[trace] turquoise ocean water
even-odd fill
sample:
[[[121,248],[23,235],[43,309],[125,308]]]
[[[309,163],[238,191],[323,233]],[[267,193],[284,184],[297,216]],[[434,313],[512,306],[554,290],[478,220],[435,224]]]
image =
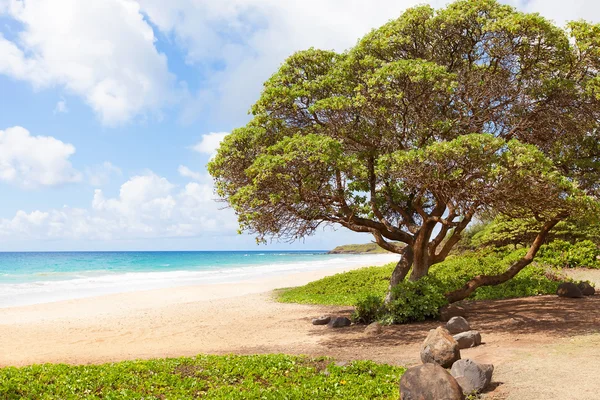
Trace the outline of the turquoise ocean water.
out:
[[[229,251],[173,252],[52,252],[0,253],[0,307],[24,305],[71,299],[113,293],[202,284],[235,282],[244,280],[320,269],[362,265],[392,260],[393,256],[341,255],[330,255],[320,251]]]

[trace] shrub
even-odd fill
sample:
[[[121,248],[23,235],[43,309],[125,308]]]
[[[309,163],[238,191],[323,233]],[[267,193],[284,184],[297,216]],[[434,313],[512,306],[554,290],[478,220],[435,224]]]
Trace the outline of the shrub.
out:
[[[438,316],[440,308],[447,303],[441,282],[431,276],[427,276],[415,282],[409,281],[402,282],[393,289],[392,292],[394,299],[391,303],[386,305],[384,314],[380,317],[382,322],[386,324],[399,324],[416,321],[421,321]]]
[[[600,268],[600,262],[598,259],[600,256],[600,250],[592,241],[588,240],[581,241],[574,244],[560,240],[556,240],[542,247],[539,253],[539,260],[544,263],[559,267],[578,268],[576,267],[591,268]]]
[[[358,301],[355,305],[355,309],[352,315],[353,322],[358,323],[368,324],[379,319],[384,312],[384,302],[382,297],[378,295],[368,295]]]

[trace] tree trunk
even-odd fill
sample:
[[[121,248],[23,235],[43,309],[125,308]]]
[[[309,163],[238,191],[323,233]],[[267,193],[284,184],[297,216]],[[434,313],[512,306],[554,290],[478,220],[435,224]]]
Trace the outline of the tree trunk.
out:
[[[411,246],[407,245],[403,250],[401,254],[401,258],[398,262],[393,272],[391,277],[390,282],[387,293],[385,298],[385,302],[389,303],[394,300],[392,293],[392,289],[404,280],[410,269],[412,265],[414,255],[413,250]]]
[[[532,262],[539,249],[545,241],[549,232],[561,219],[555,219],[545,223],[525,256],[514,263],[508,270],[501,274],[497,275],[480,275],[475,277],[469,281],[461,288],[447,294],[446,297],[449,303],[457,302],[466,298],[472,294],[478,288],[484,286],[494,286],[505,282],[511,279],[519,273],[524,268]]]
[[[430,266],[429,261],[429,235],[425,234],[420,234],[415,241],[414,246],[414,255],[413,266],[411,274],[409,278],[410,281],[416,281],[423,277],[427,275]]]

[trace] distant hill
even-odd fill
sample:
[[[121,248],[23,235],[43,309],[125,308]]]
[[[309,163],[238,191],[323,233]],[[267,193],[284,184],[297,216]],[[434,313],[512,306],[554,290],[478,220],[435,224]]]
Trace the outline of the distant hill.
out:
[[[369,243],[365,244],[351,244],[339,246],[328,252],[328,254],[381,254],[388,253],[388,251],[383,249],[374,243]]]

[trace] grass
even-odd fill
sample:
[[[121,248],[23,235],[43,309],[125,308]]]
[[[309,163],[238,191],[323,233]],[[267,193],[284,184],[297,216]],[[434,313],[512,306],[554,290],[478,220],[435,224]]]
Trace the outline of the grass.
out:
[[[193,358],[160,359],[145,361],[128,361],[110,364],[81,366],[55,365],[38,365],[21,368],[0,368],[0,396],[1,400],[24,399],[186,399],[351,399],[397,399],[399,379],[406,369],[364,361],[356,361],[346,366],[335,366],[330,359],[280,355],[232,356],[198,356]]]
[[[316,304],[348,306],[354,305],[369,295],[383,296],[386,292],[391,274],[396,264],[392,263],[379,267],[368,267],[324,278],[299,287],[282,289],[277,292],[278,301],[288,303]],[[479,274],[496,274],[505,271],[511,263],[523,255],[524,249],[515,251],[498,253],[486,252],[472,252],[457,256],[451,256],[443,263],[431,267],[430,274],[440,282],[442,291],[447,292],[459,287],[471,278]],[[548,266],[539,264],[533,264],[522,271],[513,279],[503,284],[496,286],[479,288],[470,298],[474,299],[497,299],[555,293],[560,280]]]
[[[380,247],[375,243],[368,243],[366,244],[350,244],[346,245],[338,246],[329,252],[331,254],[383,254],[388,253],[388,251]]]

